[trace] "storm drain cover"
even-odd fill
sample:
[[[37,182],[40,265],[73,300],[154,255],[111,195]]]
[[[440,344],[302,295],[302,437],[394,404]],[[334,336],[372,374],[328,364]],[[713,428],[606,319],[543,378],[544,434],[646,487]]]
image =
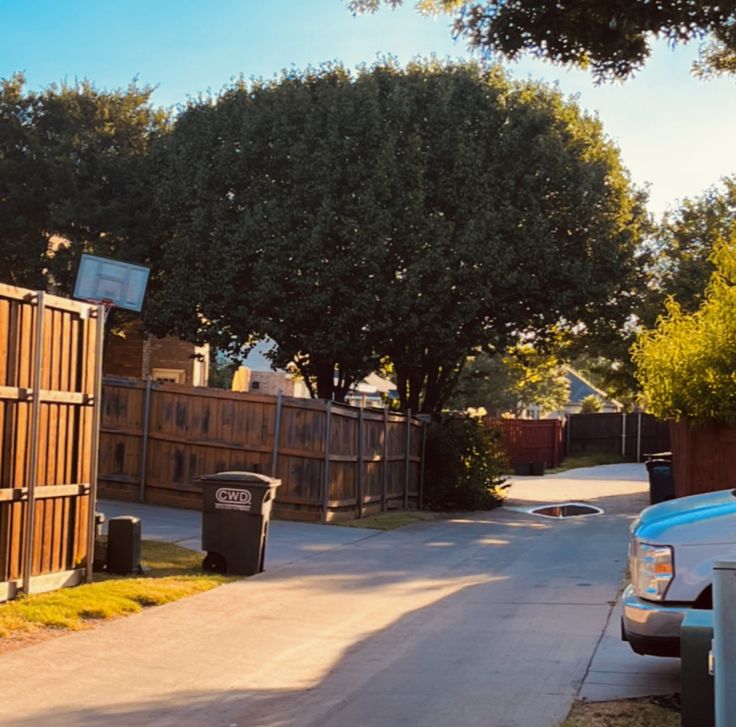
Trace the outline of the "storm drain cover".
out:
[[[602,509],[592,505],[581,503],[563,503],[534,507],[527,511],[532,514],[554,518],[564,518],[577,517],[602,514]]]

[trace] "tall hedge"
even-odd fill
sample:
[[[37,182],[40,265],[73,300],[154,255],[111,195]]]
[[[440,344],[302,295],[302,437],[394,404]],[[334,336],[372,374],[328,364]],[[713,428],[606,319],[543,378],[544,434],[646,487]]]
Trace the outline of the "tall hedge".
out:
[[[687,418],[696,422],[711,421],[736,425],[736,230],[729,241],[723,241],[716,246],[712,258],[715,268],[700,308],[692,314],[686,314],[674,300],[668,301],[666,313],[659,319],[655,328],[642,332],[632,350],[632,356],[637,368],[637,376],[642,386],[646,408],[657,417],[665,419]]]
[[[432,421],[427,434],[424,498],[425,507],[435,510],[467,510],[490,509],[500,504],[499,488],[505,480],[504,473],[508,471],[508,460],[501,443],[501,433],[499,429],[486,427],[478,419],[456,415],[444,415]]]

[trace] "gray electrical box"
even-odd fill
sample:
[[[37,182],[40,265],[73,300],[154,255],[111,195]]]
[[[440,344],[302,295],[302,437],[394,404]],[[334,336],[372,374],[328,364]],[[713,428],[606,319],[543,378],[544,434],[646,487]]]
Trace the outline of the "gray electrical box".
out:
[[[682,624],[681,634],[681,727],[715,727],[714,677],[710,673],[711,661],[709,657],[712,648],[713,632],[713,610],[688,610]]]

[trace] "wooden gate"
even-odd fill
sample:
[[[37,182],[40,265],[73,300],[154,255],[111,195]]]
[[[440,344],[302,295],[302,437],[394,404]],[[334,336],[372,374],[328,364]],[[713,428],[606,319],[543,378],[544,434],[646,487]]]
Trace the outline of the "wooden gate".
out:
[[[512,465],[534,462],[544,462],[546,467],[551,468],[559,466],[563,452],[563,437],[562,422],[557,419],[541,420],[519,419],[488,419],[488,424],[500,427],[502,434],[502,442]]]
[[[0,601],[12,598],[20,591],[37,592],[77,583],[92,574],[90,553],[93,549],[97,438],[100,394],[97,364],[101,355],[101,307],[0,284]]]

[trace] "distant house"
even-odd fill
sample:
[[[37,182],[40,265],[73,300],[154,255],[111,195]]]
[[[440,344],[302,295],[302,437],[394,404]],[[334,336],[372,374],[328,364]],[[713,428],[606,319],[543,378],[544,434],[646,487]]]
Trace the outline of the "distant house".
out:
[[[346,397],[346,403],[362,407],[381,407],[385,406],[386,400],[397,399],[397,388],[395,384],[375,373],[371,373],[364,379],[353,387],[348,393]]]
[[[124,325],[119,335],[109,334],[106,341],[104,359],[104,374],[127,377],[144,378],[150,377],[158,381],[207,387],[209,370],[209,346],[196,346],[171,336],[160,338],[142,333],[140,321],[131,321]]]
[[[302,380],[291,372],[283,369],[273,369],[267,354],[275,345],[272,341],[266,340],[257,344],[249,353],[245,359],[243,365],[236,371],[232,385],[233,390],[272,395],[276,395],[280,392],[286,396],[306,398],[310,396],[308,389]]]
[[[233,382],[233,390],[276,395],[279,391],[286,396],[309,397],[309,392],[304,382],[292,372],[281,369],[274,370],[271,365],[271,360],[267,355],[275,346],[274,341],[264,340],[255,346],[245,359],[244,364],[236,373]],[[384,406],[385,399],[396,398],[396,385],[374,373],[372,373],[352,388],[346,396],[346,403],[356,406]]]
[[[623,407],[621,403],[610,397],[603,391],[597,388],[577,371],[568,367],[566,370],[565,375],[570,385],[570,393],[568,401],[562,409],[552,412],[541,412],[538,406],[529,406],[525,413],[525,418],[537,419],[542,418],[550,419],[555,418],[562,418],[566,415],[580,412],[583,400],[590,396],[597,398],[601,404],[601,413],[610,413],[622,411]]]

